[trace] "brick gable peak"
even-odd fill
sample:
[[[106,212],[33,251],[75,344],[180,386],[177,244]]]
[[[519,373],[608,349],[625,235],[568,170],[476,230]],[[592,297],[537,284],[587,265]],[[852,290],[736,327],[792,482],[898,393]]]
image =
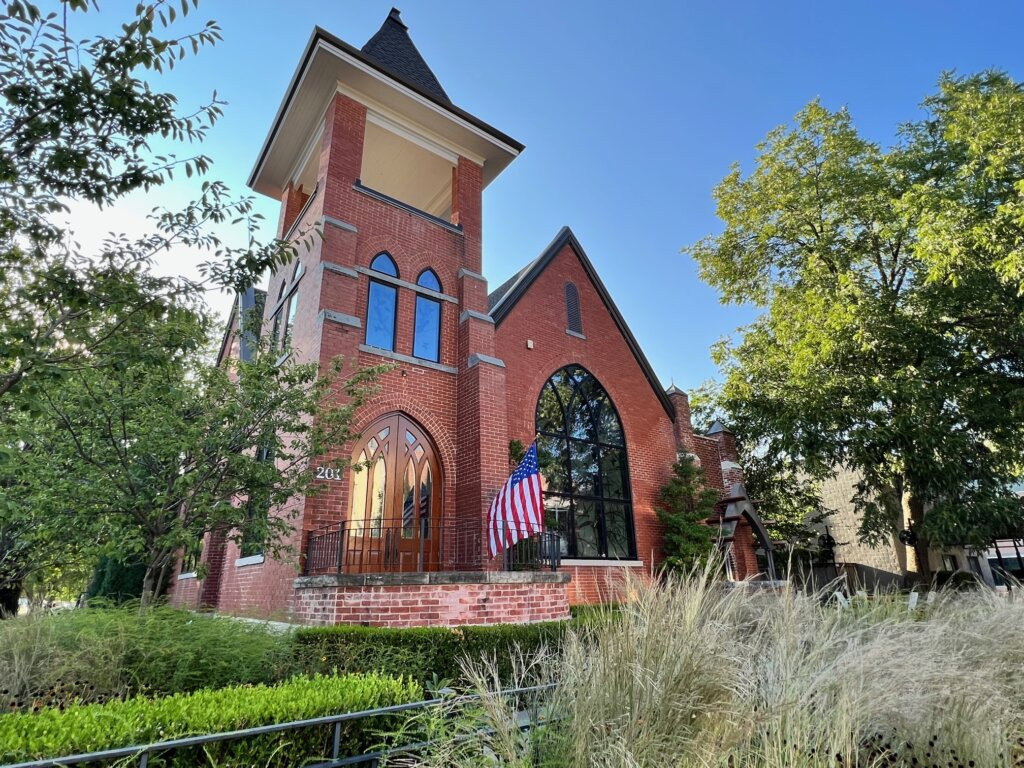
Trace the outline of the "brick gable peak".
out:
[[[674,421],[676,417],[675,408],[660,383],[650,364],[577,238],[568,226],[564,226],[540,256],[503,284],[488,297],[489,313],[497,327],[562,249],[567,246],[572,250],[622,335],[640,368],[669,417]]]

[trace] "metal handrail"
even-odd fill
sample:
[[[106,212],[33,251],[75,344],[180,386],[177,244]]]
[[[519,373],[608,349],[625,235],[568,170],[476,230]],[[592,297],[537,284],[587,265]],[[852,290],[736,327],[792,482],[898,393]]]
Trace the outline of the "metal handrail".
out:
[[[481,699],[481,694],[467,694],[462,696],[438,698],[372,709],[326,716],[218,733],[172,739],[164,741],[5,765],[3,768],[64,768],[69,765],[83,764],[123,758],[139,758],[139,768],[146,768],[150,753],[162,752],[220,742],[234,741],[262,735],[325,725],[334,725],[331,762],[316,764],[322,768],[370,761],[395,752],[408,751],[412,748],[426,746],[427,742],[401,746],[382,751],[340,758],[341,723],[350,721],[415,710],[443,704],[459,704]],[[555,687],[554,683],[504,690],[495,695],[510,696],[547,691]]]
[[[329,524],[306,532],[302,574],[307,576],[352,573],[390,573],[440,571],[484,571],[488,558],[484,531],[480,527],[457,524],[431,524],[421,520],[410,525],[360,525],[356,528],[345,522]],[[561,558],[561,536],[555,531],[529,532],[523,529],[519,534],[517,543],[507,548],[502,556],[500,565],[503,570],[519,570],[543,568],[557,571]]]

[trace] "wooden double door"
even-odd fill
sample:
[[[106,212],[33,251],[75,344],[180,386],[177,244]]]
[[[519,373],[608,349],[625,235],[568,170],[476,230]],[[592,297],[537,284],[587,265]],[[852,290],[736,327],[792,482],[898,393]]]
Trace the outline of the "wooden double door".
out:
[[[350,573],[409,572],[436,570],[440,567],[440,544],[441,480],[438,456],[429,435],[412,420],[399,412],[380,418],[363,431],[361,440],[354,451],[350,490],[350,510],[345,526],[342,557],[343,571]]]

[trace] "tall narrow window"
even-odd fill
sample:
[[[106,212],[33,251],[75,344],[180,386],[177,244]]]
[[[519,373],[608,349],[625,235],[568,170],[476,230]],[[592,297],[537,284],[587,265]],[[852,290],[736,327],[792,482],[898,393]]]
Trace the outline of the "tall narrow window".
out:
[[[263,554],[265,541],[267,537],[267,528],[271,503],[269,493],[266,488],[262,488],[250,494],[246,504],[245,521],[239,546],[241,556],[246,557]],[[261,464],[266,464],[269,472],[271,466],[275,459],[274,445],[268,440],[266,444],[257,451],[256,460]]]
[[[575,285],[571,282],[567,282],[564,288],[567,319],[567,329],[574,333],[583,334],[580,307],[579,293]]]
[[[278,348],[282,316],[282,310],[279,306],[273,316],[273,324],[271,337],[271,343],[276,350]],[[275,304],[280,304],[286,288],[286,283],[283,279],[281,285]]]
[[[437,362],[439,361],[439,352],[441,321],[441,302],[431,297],[423,295],[417,295],[415,309],[415,322],[413,352],[415,357]],[[422,272],[417,281],[417,285],[437,292],[441,292],[441,286],[436,274],[433,270],[427,269]]]
[[[297,310],[297,290],[293,290],[289,296],[285,307],[282,311],[284,316],[284,322],[281,339],[281,349],[283,353],[289,352],[291,348],[292,339],[294,327],[294,322]]]
[[[548,483],[545,494],[546,526],[561,533],[563,554],[569,557],[627,559],[636,556],[629,477],[622,426],[614,405],[597,379],[579,365],[570,365],[556,372],[543,387],[537,405],[536,417],[537,443],[543,472]]]
[[[371,278],[369,286],[366,331],[366,344],[377,348],[394,351],[395,347],[395,334],[397,314],[397,288],[393,285]],[[371,269],[382,274],[397,278],[399,276],[397,266],[387,253],[382,252],[375,257],[371,263]]]

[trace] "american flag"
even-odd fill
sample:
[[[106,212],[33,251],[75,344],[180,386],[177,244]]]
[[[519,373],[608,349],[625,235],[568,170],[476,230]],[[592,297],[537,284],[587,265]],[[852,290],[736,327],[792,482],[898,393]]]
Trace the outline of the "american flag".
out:
[[[543,530],[543,502],[536,444],[530,446],[521,462],[491,503],[488,514],[489,548],[491,557],[495,557],[507,547],[513,545],[520,539]]]

